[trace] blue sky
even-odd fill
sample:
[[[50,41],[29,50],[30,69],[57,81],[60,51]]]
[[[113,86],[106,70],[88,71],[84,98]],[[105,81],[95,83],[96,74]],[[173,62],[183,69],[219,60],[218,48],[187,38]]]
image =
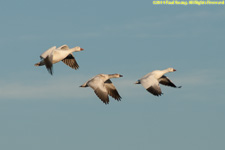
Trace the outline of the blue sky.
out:
[[[133,1],[123,0],[105,1],[101,0],[91,1],[72,0],[58,1],[34,1],[23,0],[19,1],[7,1],[1,2],[0,10],[1,28],[0,41],[2,54],[0,61],[1,65],[0,88],[0,148],[6,150],[58,150],[65,149],[70,150],[74,149],[85,150],[91,149],[98,150],[135,150],[139,149],[144,150],[152,149],[157,150],[209,150],[214,149],[223,150],[225,138],[225,91],[224,67],[225,13],[224,6],[154,6],[151,1]],[[54,76],[50,75],[44,67],[35,67],[34,64],[39,61],[40,54],[52,46],[60,46],[64,44],[71,46],[80,46],[86,50],[74,54],[80,67],[78,72],[60,63],[54,65]],[[110,98],[110,105],[105,105],[101,102],[90,88],[84,89],[79,86],[98,73],[120,73],[125,77],[112,80],[122,97],[122,101],[118,102]],[[139,78],[155,69],[163,69],[173,67],[178,71],[167,75],[175,84],[184,86],[180,89],[175,89],[161,86],[164,95],[160,97],[155,97],[147,92],[142,86],[133,84]]]

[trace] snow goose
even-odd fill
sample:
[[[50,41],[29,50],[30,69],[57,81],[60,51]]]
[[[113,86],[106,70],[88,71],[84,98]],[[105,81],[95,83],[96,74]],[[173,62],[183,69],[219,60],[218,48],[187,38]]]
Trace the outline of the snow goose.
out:
[[[55,47],[57,46],[54,46],[47,50],[40,56],[41,60],[40,62],[35,64],[35,66],[41,66],[45,65],[48,71],[52,76],[53,72],[53,64],[58,63],[56,62],[62,61],[67,65],[72,68],[76,70],[80,67],[79,66],[76,61],[72,53],[73,52],[78,52],[83,50],[85,49],[81,48],[78,46],[70,49],[67,45],[63,45],[58,48]]]
[[[94,91],[97,96],[101,99],[103,103],[107,104],[109,103],[109,99],[108,95],[109,95],[115,99],[115,100],[120,101],[121,99],[121,97],[113,84],[110,79],[111,78],[118,78],[123,76],[119,74],[100,74],[95,76],[79,87],[91,87]]]
[[[156,70],[147,74],[136,82],[135,84],[142,84],[143,87],[149,92],[156,96],[159,96],[163,94],[159,85],[159,83],[163,85],[170,86],[176,88],[181,88],[181,86],[176,86],[169,78],[164,75],[165,74],[169,72],[172,72],[177,71],[173,68],[168,68],[164,70]]]

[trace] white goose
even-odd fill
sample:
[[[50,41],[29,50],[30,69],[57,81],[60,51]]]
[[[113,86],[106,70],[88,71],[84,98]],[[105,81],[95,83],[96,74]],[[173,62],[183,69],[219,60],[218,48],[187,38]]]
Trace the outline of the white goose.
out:
[[[58,48],[55,47],[57,46],[54,46],[44,52],[40,57],[42,60],[38,63],[35,64],[35,66],[41,66],[45,65],[47,69],[52,76],[53,72],[53,64],[58,63],[56,62],[62,61],[67,65],[75,70],[79,68],[79,66],[76,61],[72,53],[72,52],[76,52],[84,50],[83,48],[77,47],[79,46],[70,49],[67,45],[63,45]]]
[[[103,101],[103,103],[107,104],[109,103],[109,99],[108,95],[109,95],[115,99],[115,100],[120,101],[121,99],[121,97],[113,84],[110,79],[111,78],[118,78],[123,76],[119,74],[99,74],[92,78],[82,85],[79,87],[91,87],[94,91],[97,96]]]
[[[159,85],[159,83],[164,85],[169,86],[176,88],[181,88],[181,86],[178,86],[178,87],[173,83],[172,82],[169,78],[164,75],[165,73],[177,71],[173,68],[168,68],[164,70],[156,70],[147,74],[136,82],[135,84],[142,84],[143,87],[149,92],[156,96],[159,96],[163,94]]]

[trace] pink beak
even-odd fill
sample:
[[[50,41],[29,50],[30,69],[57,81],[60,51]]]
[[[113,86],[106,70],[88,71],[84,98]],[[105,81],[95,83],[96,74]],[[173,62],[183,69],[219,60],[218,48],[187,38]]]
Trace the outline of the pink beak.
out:
[[[80,48],[81,51],[85,49],[81,48]]]

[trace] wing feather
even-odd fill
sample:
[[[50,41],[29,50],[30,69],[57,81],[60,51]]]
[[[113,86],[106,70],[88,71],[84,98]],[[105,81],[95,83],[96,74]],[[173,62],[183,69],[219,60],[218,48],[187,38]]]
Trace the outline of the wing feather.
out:
[[[57,49],[65,50],[69,50],[69,47],[67,45],[63,45],[61,46]]]
[[[46,68],[51,75],[53,74],[53,66],[52,62],[51,57],[47,56],[44,60],[44,61]]]
[[[65,64],[74,69],[77,70],[79,67],[78,63],[76,61],[74,56],[72,55],[74,54],[69,54],[67,57],[62,60]]]
[[[118,101],[119,101],[121,100],[121,96],[119,94],[117,90],[109,78],[106,82],[105,80],[104,86],[105,86],[107,90],[109,95]]]
[[[159,83],[163,85],[172,87],[177,88],[181,88],[181,86],[176,86],[169,78],[164,75],[162,77],[158,79]]]
[[[160,87],[159,84],[158,80],[152,75],[148,75],[150,76],[144,76],[140,81],[143,87],[149,92],[156,96],[158,96],[162,95],[162,92]]]
[[[159,96],[163,94],[159,86],[155,85],[156,86],[151,86],[148,88],[146,90],[156,96]]]
[[[109,104],[109,99],[108,95],[106,91],[102,91],[100,88],[98,88],[94,90],[95,93],[103,103],[108,104]]]

